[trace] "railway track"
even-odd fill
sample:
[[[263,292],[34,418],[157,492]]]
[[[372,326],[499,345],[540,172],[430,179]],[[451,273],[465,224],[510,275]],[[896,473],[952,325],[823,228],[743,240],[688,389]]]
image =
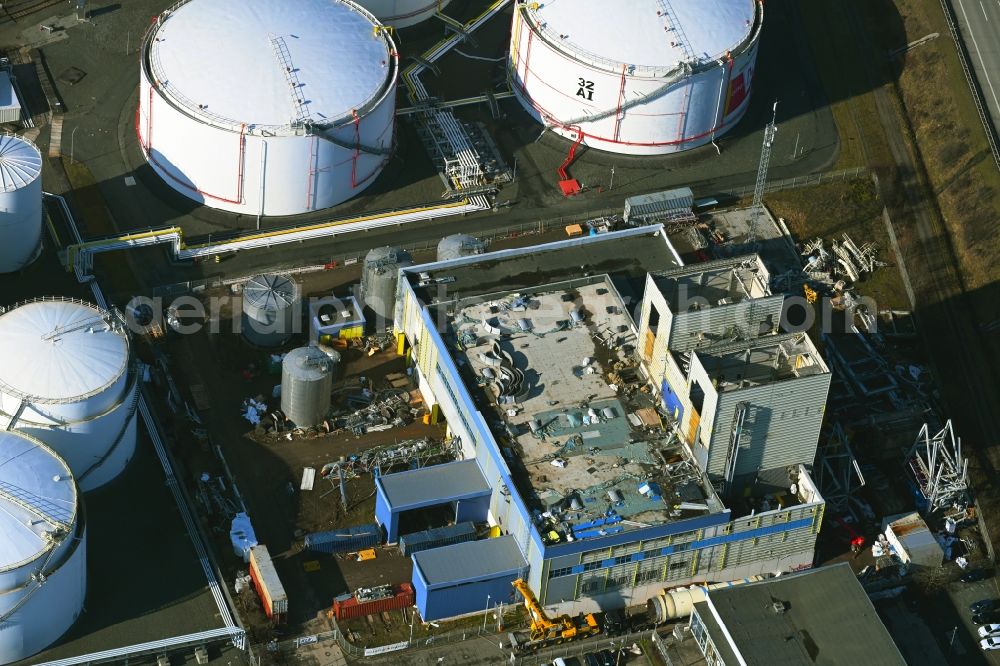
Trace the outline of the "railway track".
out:
[[[0,22],[7,23],[16,23],[20,20],[39,12],[63,3],[66,0],[29,0],[31,1],[13,2],[9,2],[3,3],[3,12],[0,16]]]

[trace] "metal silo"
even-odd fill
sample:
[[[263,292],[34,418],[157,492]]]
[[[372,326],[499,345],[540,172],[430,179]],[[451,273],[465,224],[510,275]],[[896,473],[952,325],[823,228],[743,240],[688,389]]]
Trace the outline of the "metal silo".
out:
[[[244,336],[250,343],[262,347],[275,347],[284,344],[295,331],[294,325],[296,317],[299,312],[298,291],[296,284],[286,277],[275,274],[264,274],[252,278],[245,283],[243,290],[242,322],[241,329]]]
[[[410,254],[404,250],[391,247],[373,248],[366,256],[362,276],[361,288],[365,306],[369,308],[384,322],[393,322],[399,269],[413,264]]]
[[[0,431],[0,664],[8,664],[30,657],[52,644],[70,628],[81,612],[86,594],[86,529],[77,484],[67,463],[55,452],[40,441],[23,433]]]
[[[472,236],[464,234],[456,234],[442,238],[437,247],[437,261],[445,261],[462,257],[482,254],[486,249],[485,243]]]
[[[0,273],[14,272],[28,265],[37,255],[41,246],[42,224],[42,188],[41,175],[42,161],[39,149],[30,141],[14,135],[0,135]]]
[[[281,407],[286,417],[294,424],[301,427],[309,427],[317,425],[325,418],[329,410],[334,362],[329,355],[318,347],[301,347],[291,351],[285,356],[282,364]]]
[[[40,438],[67,461],[83,491],[90,491],[112,480],[125,469],[135,450],[138,371],[134,362],[127,329],[120,313],[102,309],[90,303],[64,298],[46,298],[16,304],[0,311],[0,348],[6,351],[0,358],[0,428],[15,429]]]

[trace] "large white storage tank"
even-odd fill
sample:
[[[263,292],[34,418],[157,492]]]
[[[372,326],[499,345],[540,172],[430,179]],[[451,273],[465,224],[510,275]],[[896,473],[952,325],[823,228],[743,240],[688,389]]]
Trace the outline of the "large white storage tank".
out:
[[[373,182],[389,158],[394,142],[395,86],[399,59],[391,36],[372,14],[348,0],[298,0],[289,3],[270,0],[182,0],[157,18],[146,35],[142,50],[137,134],[148,163],[173,189],[196,201],[215,208],[253,215],[291,215],[330,207],[351,198]]]
[[[431,17],[437,12],[441,11],[449,4],[450,0],[357,0],[359,4],[376,16],[382,23],[393,26],[398,29],[405,28],[421,22]]]
[[[42,183],[41,179],[42,159],[39,149],[27,139],[13,135],[0,135],[0,273],[8,273],[20,270],[34,260],[41,248],[42,224]]]
[[[34,655],[54,642],[72,626],[82,610],[86,591],[86,528],[76,482],[66,462],[40,441],[21,433],[0,431],[0,664],[9,664]]]
[[[518,0],[514,12],[508,69],[513,91],[533,118],[573,141],[582,133],[584,145],[616,153],[646,155],[673,153],[709,143],[736,124],[748,108],[764,8],[759,0],[632,0],[610,4],[602,0],[576,0],[572,2],[526,2]]]
[[[38,437],[67,461],[83,491],[90,491],[111,481],[123,471],[134,454],[136,441],[137,371],[132,361],[130,338],[120,313],[104,310],[86,302],[63,298],[46,298],[17,304],[0,311],[0,395],[0,428],[17,430]]]

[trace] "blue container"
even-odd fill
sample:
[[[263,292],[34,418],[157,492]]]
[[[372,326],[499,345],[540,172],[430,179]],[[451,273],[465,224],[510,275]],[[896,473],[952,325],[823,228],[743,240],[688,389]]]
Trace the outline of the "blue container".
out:
[[[376,522],[364,525],[355,526],[333,531],[313,533],[306,535],[304,542],[305,549],[312,552],[330,554],[371,548],[380,544],[383,540],[382,529]]]
[[[403,555],[407,557],[417,552],[447,545],[475,540],[476,532],[473,522],[464,522],[450,526],[430,529],[406,535],[399,537],[399,546]]]

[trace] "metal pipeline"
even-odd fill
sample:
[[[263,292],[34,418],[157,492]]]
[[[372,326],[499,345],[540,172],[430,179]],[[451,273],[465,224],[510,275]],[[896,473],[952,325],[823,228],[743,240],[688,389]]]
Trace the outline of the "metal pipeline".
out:
[[[657,624],[661,624],[673,619],[685,617],[691,614],[694,604],[706,600],[708,591],[715,589],[733,586],[765,580],[764,576],[752,576],[752,577],[700,586],[696,585],[686,588],[664,589],[658,594],[647,601],[648,617]]]

